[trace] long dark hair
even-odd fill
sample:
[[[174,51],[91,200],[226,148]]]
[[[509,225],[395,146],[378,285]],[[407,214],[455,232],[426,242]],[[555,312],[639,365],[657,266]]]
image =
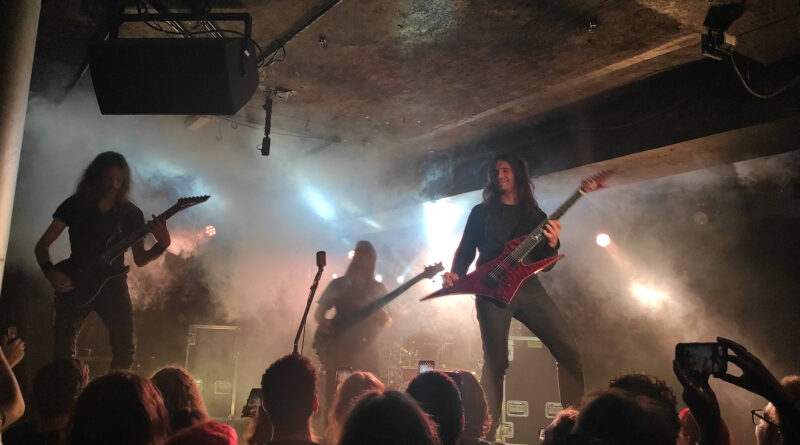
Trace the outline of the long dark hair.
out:
[[[149,380],[127,371],[120,371],[97,378],[88,384],[76,401],[71,421],[70,443],[86,445],[100,445],[112,443],[122,445],[158,445],[164,442],[170,433],[168,417],[161,395],[158,390]]]
[[[358,283],[373,281],[375,274],[375,268],[377,256],[373,245],[368,241],[362,241],[357,243],[352,260],[346,271],[345,276]]]
[[[76,195],[81,198],[89,201],[99,199],[99,183],[106,171],[111,168],[120,168],[124,173],[123,181],[118,192],[115,201],[119,203],[130,201],[131,175],[129,166],[123,155],[112,151],[107,151],[96,156],[84,171],[78,183],[76,190]]]
[[[436,429],[436,425],[410,396],[398,391],[387,391],[382,393],[376,392],[370,392],[364,395],[357,404],[345,424],[339,445],[352,445],[372,443],[378,443],[386,445],[441,445]]]
[[[514,187],[516,191],[518,203],[523,206],[526,214],[534,214],[539,208],[538,204],[533,195],[534,188],[527,167],[526,162],[516,155],[509,153],[503,153],[495,156],[487,168],[487,182],[483,192],[483,202],[490,206],[495,206],[499,205],[502,194],[495,181],[495,167],[498,162],[503,161],[508,162],[511,167],[514,177]]]

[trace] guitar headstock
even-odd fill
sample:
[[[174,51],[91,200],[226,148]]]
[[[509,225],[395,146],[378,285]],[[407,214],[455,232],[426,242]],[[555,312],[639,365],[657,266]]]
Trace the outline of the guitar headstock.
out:
[[[426,278],[431,279],[439,273],[443,271],[444,269],[441,261],[437,263],[432,265],[426,266],[424,270],[421,275]]]
[[[198,196],[179,198],[176,204],[179,210],[182,210],[207,201],[211,197],[207,195]]]
[[[604,187],[606,179],[614,173],[610,170],[604,170],[589,177],[583,179],[581,183],[580,189],[584,194],[598,190]]]

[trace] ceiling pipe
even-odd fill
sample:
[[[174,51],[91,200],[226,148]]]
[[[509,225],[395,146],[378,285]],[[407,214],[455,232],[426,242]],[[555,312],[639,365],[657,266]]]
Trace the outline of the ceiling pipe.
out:
[[[264,50],[256,61],[256,63],[260,65],[268,57],[274,53],[296,36],[338,4],[342,0],[332,0],[311,13],[304,18],[280,37],[270,43]]]

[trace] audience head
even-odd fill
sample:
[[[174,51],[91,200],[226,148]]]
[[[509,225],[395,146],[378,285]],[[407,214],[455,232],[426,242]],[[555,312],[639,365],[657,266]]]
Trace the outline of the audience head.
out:
[[[298,354],[289,354],[274,362],[264,373],[261,380],[262,390],[262,404],[272,421],[276,435],[283,435],[301,432],[309,428],[309,420],[311,416],[318,408],[318,403],[316,395],[316,371],[308,359]]]
[[[484,391],[479,382],[473,374],[467,371],[460,371],[461,381],[461,394],[464,417],[464,426],[463,437],[473,439],[479,439],[484,437],[488,431],[491,425],[491,417],[488,411],[488,406]]]
[[[350,416],[344,426],[340,445],[358,445],[370,443],[388,445],[441,445],[433,422],[409,396],[397,391],[388,391],[383,393],[371,392],[364,395],[353,409]]]
[[[341,430],[343,425],[352,409],[358,400],[364,393],[372,391],[383,392],[385,388],[384,384],[373,374],[368,372],[354,372],[346,379],[342,383],[334,397],[328,417],[328,428],[325,433],[326,443],[337,443],[341,435]]]
[[[627,392],[612,388],[608,390],[596,392],[588,397],[588,401],[580,412],[573,432],[584,443],[595,441],[605,441],[618,445],[639,444],[646,443],[650,445],[675,445],[676,438],[671,436],[670,429],[659,421],[664,418],[664,407],[649,398],[641,396],[636,397]]]
[[[755,432],[757,445],[773,445],[780,444],[782,440],[779,428],[781,424],[781,420],[778,412],[772,403],[769,403],[765,406],[763,415],[766,420],[760,420],[755,428]],[[781,381],[781,385],[788,393],[794,401],[800,400],[800,376],[793,375],[784,377]]]
[[[44,366],[36,373],[33,384],[33,389],[39,416],[41,420],[53,419],[61,416],[66,417],[71,413],[78,397],[88,383],[88,369],[81,361],[72,358],[55,360]]]
[[[700,442],[700,431],[699,426],[689,408],[685,408],[679,414],[681,425],[679,437],[676,443],[678,445],[694,445]],[[720,418],[719,443],[726,444],[731,444],[732,442],[730,432],[724,420]]]
[[[657,377],[642,373],[634,373],[621,376],[609,382],[609,387],[622,390],[634,396],[643,396],[650,399],[664,409],[655,410],[655,413],[662,415],[660,425],[669,430],[669,434],[674,435],[674,439],[677,440],[681,425],[678,415],[676,396],[664,380]]]
[[[451,377],[441,371],[429,371],[418,375],[411,381],[406,391],[410,395],[417,401],[422,409],[431,416],[438,426],[439,437],[444,445],[452,445],[456,444],[463,430],[464,422],[463,408],[460,394],[456,384]]]
[[[568,443],[568,438],[576,422],[578,415],[578,411],[571,407],[569,407],[562,410],[556,417],[544,430],[544,436],[542,441],[542,445],[559,445]]]
[[[135,374],[125,371],[121,371],[102,376],[89,383],[76,401],[70,435],[70,443],[85,445],[105,444],[126,445],[155,445],[163,443],[169,433],[167,413],[160,393],[150,381]]]
[[[157,372],[151,377],[151,381],[161,393],[169,417],[172,430],[176,431],[194,424],[207,421],[208,417],[205,406],[195,382],[191,375],[185,369],[178,367],[165,367]]]
[[[210,421],[197,424],[186,428],[178,432],[169,438],[165,445],[237,445],[238,437],[234,429],[231,427],[222,423]]]

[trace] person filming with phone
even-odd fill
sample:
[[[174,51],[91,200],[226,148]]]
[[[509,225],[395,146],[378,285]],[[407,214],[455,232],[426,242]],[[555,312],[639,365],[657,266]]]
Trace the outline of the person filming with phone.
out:
[[[707,382],[710,375],[764,397],[768,402],[763,410],[752,410],[752,415],[758,445],[779,445],[800,444],[800,376],[788,376],[780,381],[770,372],[758,358],[743,346],[729,339],[718,337],[718,343],[701,343],[677,344],[676,349],[676,359],[673,363],[674,372],[684,389],[683,398],[699,426],[701,445],[718,445],[724,443],[720,435],[722,421],[719,405],[715,394]],[[737,376],[730,373],[727,364],[731,363],[742,370],[741,375]]]

